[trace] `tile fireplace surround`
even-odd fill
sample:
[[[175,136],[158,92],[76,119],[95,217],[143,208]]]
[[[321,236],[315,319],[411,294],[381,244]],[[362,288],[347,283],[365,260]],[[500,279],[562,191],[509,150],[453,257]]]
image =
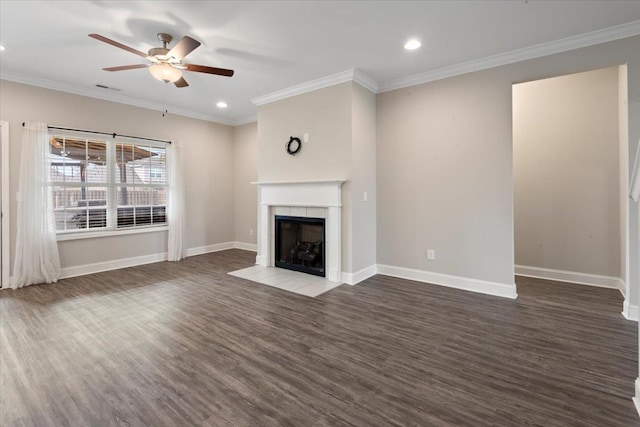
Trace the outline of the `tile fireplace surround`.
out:
[[[325,239],[326,257],[325,264],[326,278],[332,282],[341,283],[341,251],[342,247],[341,234],[342,207],[341,190],[344,180],[319,180],[312,181],[253,182],[258,186],[258,224],[256,264],[266,267],[274,266],[275,238],[274,222],[275,215],[281,215],[320,218],[325,218]]]

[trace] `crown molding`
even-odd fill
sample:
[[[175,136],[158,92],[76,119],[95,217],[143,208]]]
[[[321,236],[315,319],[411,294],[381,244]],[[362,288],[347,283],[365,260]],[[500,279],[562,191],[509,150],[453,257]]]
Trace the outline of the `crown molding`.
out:
[[[343,83],[353,81],[361,85],[376,94],[378,86],[377,82],[358,70],[351,69],[346,71],[331,75],[318,79],[296,85],[291,87],[254,98],[250,101],[255,105],[260,106],[295,96]]]
[[[450,66],[389,81],[380,85],[377,93],[381,93],[464,74],[554,54],[599,44],[634,36],[640,34],[640,20],[554,41],[491,56]]]
[[[256,113],[252,115],[246,116],[235,119],[232,122],[232,126],[239,126],[251,123],[257,122],[258,118]]]
[[[73,84],[55,81],[39,77],[14,72],[6,70],[2,70],[0,74],[0,79],[62,92],[128,105],[158,111],[158,103],[156,103],[107,91],[103,89],[92,88]],[[234,121],[213,115],[209,115],[168,105],[167,108],[171,114],[232,126]]]
[[[379,84],[373,79],[367,75],[363,72],[357,69],[354,69],[353,81],[361,85],[361,86],[375,94],[377,94],[379,89]]]

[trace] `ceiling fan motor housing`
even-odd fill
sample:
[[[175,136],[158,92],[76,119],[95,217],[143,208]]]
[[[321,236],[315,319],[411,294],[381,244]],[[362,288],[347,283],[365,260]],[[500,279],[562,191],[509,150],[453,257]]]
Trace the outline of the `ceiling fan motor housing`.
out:
[[[166,55],[169,51],[169,49],[167,48],[150,48],[148,52],[149,56],[166,56]]]
[[[152,48],[148,51],[149,57],[155,58],[159,62],[174,62],[166,54],[171,50],[167,46],[172,40],[172,36],[168,34],[164,33],[158,33],[157,37],[162,43],[164,47],[158,48]]]

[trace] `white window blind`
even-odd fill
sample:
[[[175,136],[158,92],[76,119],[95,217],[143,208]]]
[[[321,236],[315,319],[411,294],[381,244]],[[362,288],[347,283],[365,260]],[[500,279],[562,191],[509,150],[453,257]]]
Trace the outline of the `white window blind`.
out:
[[[111,140],[71,135],[52,135],[50,139],[50,159],[56,221],[56,228],[59,233],[113,230],[166,225],[166,207],[167,193],[166,170],[166,147],[163,143],[154,144],[118,139]]]

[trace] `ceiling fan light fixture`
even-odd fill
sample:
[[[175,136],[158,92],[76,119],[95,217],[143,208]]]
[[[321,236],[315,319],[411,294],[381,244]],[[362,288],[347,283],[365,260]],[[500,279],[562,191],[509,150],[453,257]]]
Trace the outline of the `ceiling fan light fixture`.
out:
[[[167,82],[175,82],[182,77],[182,72],[178,69],[171,66],[165,63],[161,63],[159,64],[155,64],[149,67],[149,70],[153,77],[159,80]]]

